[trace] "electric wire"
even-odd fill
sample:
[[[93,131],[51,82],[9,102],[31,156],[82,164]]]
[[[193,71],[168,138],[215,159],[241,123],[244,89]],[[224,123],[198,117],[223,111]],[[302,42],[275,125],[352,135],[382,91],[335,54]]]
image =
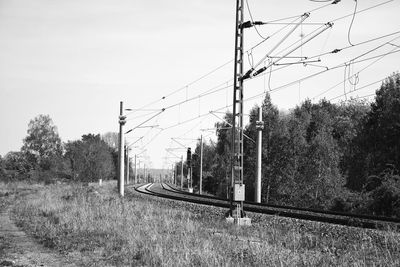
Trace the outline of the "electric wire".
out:
[[[133,128],[129,130],[124,134],[126,134],[130,133],[130,132],[146,123],[147,122],[158,116],[162,113],[163,113],[165,109],[162,109],[161,111],[149,118],[144,121],[138,125]]]
[[[267,24],[272,23],[282,21],[294,18],[298,18],[302,15],[296,15],[292,16],[289,16],[284,18],[272,20],[265,22],[263,22]],[[334,3],[330,3],[325,5],[324,5],[320,7],[315,8],[305,12],[306,13],[311,13],[318,10],[322,9],[329,6]]]
[[[129,121],[134,120],[140,118],[147,117],[145,116],[150,116],[152,114],[156,113],[160,111],[160,109],[158,109],[158,110],[144,114],[129,118],[130,119],[126,119],[126,121]],[[128,114],[125,114],[125,116],[128,116]]]
[[[291,82],[281,86],[275,88],[270,90],[270,92],[273,92],[281,90],[292,85],[306,80],[326,72],[332,70],[339,68],[344,67],[347,62],[346,62],[330,68],[313,74]],[[191,118],[176,124],[171,125],[163,129],[164,130],[170,129],[187,123],[200,118],[200,117],[204,117],[210,114],[211,113],[205,113],[195,117]],[[355,64],[367,61],[373,59],[382,57],[395,53],[400,52],[400,50],[396,50],[394,51],[388,52],[383,54],[364,59],[352,62],[354,64]],[[263,93],[252,96],[243,100],[245,102],[258,98],[265,95],[264,91]],[[222,109],[228,108],[232,106],[232,104],[230,104],[214,110],[215,111],[224,110]]]
[[[340,68],[344,67],[344,65],[348,62],[346,62],[330,68],[328,70],[324,70],[301,78],[290,82],[272,89],[271,92],[276,92],[291,86],[298,83],[298,82],[302,82],[309,79],[329,71]],[[400,52],[400,49],[398,50],[379,55],[368,58],[353,62],[354,64],[359,63],[391,54]],[[259,98],[265,95],[265,93],[263,92],[250,97],[245,99],[244,102]],[[224,108],[217,109],[220,110],[227,107],[222,107]]]
[[[157,136],[158,138],[158,135],[162,134],[160,133],[164,131],[164,129],[160,129],[159,132],[152,137],[149,142],[148,142],[144,145],[143,145],[141,149],[143,149],[147,147],[148,145],[154,141]]]
[[[139,110],[144,109],[153,105],[183,90],[196,83],[200,81],[221,69],[234,61],[234,59],[232,59],[213,69],[205,74],[194,80],[188,83],[184,86],[179,88],[156,100],[147,104],[146,104],[140,108],[139,109]]]
[[[391,0],[365,9],[354,12],[354,14],[363,12],[364,11],[368,10],[393,1],[394,0]],[[381,36],[367,41],[352,45],[350,47],[357,45],[359,45],[379,39],[391,35],[398,33],[398,32],[390,34],[389,34],[385,36]],[[200,115],[200,114],[195,118],[187,120],[183,122],[179,123],[179,125],[181,125],[189,121],[205,116],[210,113],[206,113]],[[302,79],[313,77],[321,73],[323,73],[327,71],[328,70],[326,70],[319,73],[311,75]],[[177,92],[178,92],[179,89],[169,94],[168,96],[172,95]],[[177,126],[178,125],[174,125],[163,129],[164,130]],[[333,20],[336,21],[342,18],[348,17],[349,16],[346,16]],[[366,60],[370,60],[371,58],[367,59],[360,61],[354,63],[358,63]],[[172,105],[166,108],[171,108],[177,105]],[[198,96],[193,98],[193,99],[197,98],[204,94],[201,94]],[[227,105],[221,108],[222,109],[228,107],[228,105]],[[225,89],[229,86],[219,89],[221,90]],[[392,53],[394,53],[399,52],[397,51],[393,51]],[[289,17],[285,19],[293,18],[295,17]],[[270,74],[272,73],[272,69],[271,67]],[[184,86],[186,87],[181,88],[182,90],[188,86]],[[333,69],[338,67],[340,66],[335,66],[337,67],[331,68]],[[280,88],[279,86],[278,88],[272,90],[276,90]],[[228,64],[233,61],[231,60],[230,62],[225,64]],[[387,53],[386,55],[391,54],[391,53]],[[321,57],[324,54],[320,54]],[[253,47],[254,49],[257,45]],[[275,69],[277,70],[281,69],[280,67],[279,69]],[[161,99],[165,99],[164,97]],[[193,83],[196,82],[195,80]],[[298,17],[297,15],[296,18]],[[280,20],[275,20],[278,21]],[[342,48],[345,49],[347,48]],[[377,57],[372,57],[375,58]]]
[[[141,110],[154,105],[155,104],[177,93],[198,82],[208,76],[214,73],[234,61],[234,59],[232,59],[227,62],[221,65],[207,73],[203,75],[191,82],[182,87],[179,88],[162,97],[142,106],[137,110]],[[260,42],[255,45],[247,51],[249,51],[257,47],[262,44],[266,40],[280,32],[284,29],[290,25],[286,25],[280,29]],[[274,20],[268,21],[265,23],[272,23],[289,19],[296,18],[295,20],[297,20],[302,15],[298,15],[296,16],[292,16]],[[327,4],[309,11],[306,13],[310,13],[326,7],[332,4]],[[129,115],[137,111],[133,111],[129,113],[128,112]]]
[[[231,87],[231,85],[225,86],[221,88],[217,88],[219,87],[226,84],[226,82],[224,82],[219,85],[215,87],[214,87],[207,91],[203,93],[192,97],[177,103],[173,104],[170,105],[164,108],[165,110],[170,109],[179,105],[189,102],[208,95],[213,94],[226,89],[227,88]]]
[[[246,0],[246,4],[247,8],[250,18],[251,21],[256,32],[262,39],[266,40],[268,37],[267,38],[260,34],[260,32],[258,30],[257,25],[254,24],[254,22],[251,10],[249,5],[248,0]]]
[[[307,57],[307,59],[312,59],[316,58],[330,54],[333,54],[338,53],[344,50],[358,46],[382,39],[400,33],[400,30],[388,34],[377,37],[363,41],[352,45],[345,46],[341,48],[337,48],[331,51],[318,54],[313,56]]]
[[[353,59],[345,63],[343,63],[345,68],[350,62],[353,64],[358,63],[377,58],[376,60],[369,64],[358,72],[359,73],[363,71],[371,66],[380,60],[384,57],[392,53],[395,53],[400,51],[400,50],[398,50],[396,51],[397,48],[394,49],[387,53],[369,58],[363,60],[357,61],[356,61]],[[313,99],[314,99],[321,96],[321,95],[325,94],[335,88],[339,85],[345,82],[346,78],[344,80],[338,83],[324,91],[317,95],[312,98]],[[331,68],[329,69],[333,69],[335,68]],[[359,58],[358,56],[357,58]]]
[[[173,95],[182,90],[186,89],[190,86],[210,75],[229,64],[234,61],[232,59],[227,62],[214,69],[195,80],[189,83],[182,87],[177,89],[166,95],[162,97],[161,98],[147,104],[137,110],[141,110],[153,105]],[[270,21],[271,22],[275,22],[289,19],[294,18],[299,18],[299,16],[291,16],[293,17],[288,17],[281,19]],[[247,51],[250,51],[258,46],[263,42],[271,37],[272,35],[265,39],[251,48]],[[328,4],[311,10],[308,12],[313,12],[322,8],[329,6],[331,4]],[[279,30],[273,34],[274,35],[278,33],[282,30],[288,26],[287,24],[286,26]],[[248,7],[249,13],[251,12],[249,6]],[[128,114],[131,114],[137,111],[133,111]]]
[[[385,2],[357,11],[353,12],[350,16],[359,13],[369,10],[388,3],[393,1],[394,0],[390,0]],[[331,23],[332,22],[340,20],[348,17],[349,15],[347,15],[335,19],[328,23],[324,25],[328,25],[332,26]],[[251,77],[253,77],[267,69],[269,67],[265,67],[254,73],[256,74]],[[245,75],[246,79],[248,75],[251,74],[251,73],[254,68],[251,68]],[[313,36],[313,37],[308,39],[305,43],[301,45],[301,47],[306,43],[315,37],[317,36]],[[263,59],[256,64],[255,67],[261,63],[266,57],[264,55]],[[293,52],[293,50],[288,53],[289,54]],[[286,56],[287,56],[287,54],[282,57],[282,58]],[[322,33],[323,32],[319,32],[318,34]],[[289,46],[287,49],[292,46]],[[325,29],[323,31],[327,29],[325,27]],[[297,48],[293,49],[296,50]],[[277,62],[276,60],[275,63]],[[298,40],[297,42],[299,42]],[[267,55],[268,57],[268,54]]]
[[[365,8],[366,9],[359,10],[350,14],[346,15],[343,16],[335,19],[330,22],[336,22],[336,21],[344,19],[348,17],[355,16],[353,15],[357,14],[367,11],[371,9],[376,8],[383,5],[387,4],[394,1],[395,0],[390,0],[383,2],[376,5]]]
[[[141,107],[140,109],[144,109],[155,104],[156,103],[188,87],[210,75],[220,69],[233,62],[233,58],[231,60],[216,68],[184,86],[178,89],[173,91],[165,96]],[[380,6],[388,3],[393,1],[395,0],[388,0],[390,1],[383,2],[379,4],[360,10],[357,11],[352,14],[337,18],[332,21],[335,21],[340,20],[354,15]],[[296,20],[300,17],[298,16],[289,16],[291,17],[281,18],[283,19],[272,20],[266,23],[272,22],[276,22],[285,20],[293,18],[296,18]],[[308,13],[314,12],[315,11],[326,7],[334,3],[335,1],[333,2],[322,6],[308,11]],[[253,49],[261,44],[261,43],[265,41],[266,40],[264,40],[252,47],[251,49]],[[287,25],[281,29],[282,31]]]
[[[351,93],[361,90],[365,88],[367,88],[378,83],[384,82],[386,79],[387,78],[382,78],[384,79],[381,79],[377,81],[373,82],[358,88],[355,90],[351,92]],[[345,96],[345,94],[340,94],[342,95],[339,95],[329,99],[328,101],[336,100],[337,99],[343,96]]]
[[[350,33],[352,28],[356,13],[357,9],[358,2],[357,0],[353,0],[355,1],[355,6],[351,22],[349,27],[347,36],[349,44],[353,46],[353,45],[350,39]]]

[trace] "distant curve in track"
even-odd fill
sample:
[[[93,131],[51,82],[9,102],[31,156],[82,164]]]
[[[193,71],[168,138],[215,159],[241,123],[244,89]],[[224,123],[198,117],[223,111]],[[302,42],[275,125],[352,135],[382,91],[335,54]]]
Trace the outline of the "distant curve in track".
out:
[[[382,229],[389,224],[398,228],[400,227],[400,219],[383,217],[370,216],[318,210],[265,204],[263,204],[252,202],[244,202],[244,211],[273,215],[298,219],[322,222],[363,228],[376,229]],[[167,184],[155,184],[151,183],[135,187],[134,188],[137,192],[164,198],[206,205],[229,208],[230,206],[229,200],[212,196],[202,195],[182,191]]]

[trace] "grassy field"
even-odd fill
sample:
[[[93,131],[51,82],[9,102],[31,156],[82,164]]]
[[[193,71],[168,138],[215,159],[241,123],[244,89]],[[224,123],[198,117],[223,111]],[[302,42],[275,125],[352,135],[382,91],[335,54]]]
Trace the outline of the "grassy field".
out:
[[[13,216],[18,225],[34,236],[44,245],[79,260],[83,266],[314,266],[400,266],[400,234],[394,231],[384,231],[366,230],[264,215],[249,214],[253,222],[252,226],[239,228],[234,225],[226,224],[223,216],[225,209],[215,208],[154,198],[131,191],[121,200],[115,191],[116,184],[109,183],[101,187],[66,184],[50,185],[36,188],[33,194],[23,195],[13,199]],[[0,184],[3,188],[13,188],[9,185]],[[0,194],[5,195],[7,190],[5,189]],[[14,190],[18,190],[18,186],[14,186]]]

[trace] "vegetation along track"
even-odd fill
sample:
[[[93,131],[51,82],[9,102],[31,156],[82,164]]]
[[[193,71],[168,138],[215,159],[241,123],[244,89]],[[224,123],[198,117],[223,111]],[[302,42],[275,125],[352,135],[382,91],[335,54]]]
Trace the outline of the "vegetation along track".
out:
[[[389,226],[393,228],[400,228],[400,219],[395,218],[345,213],[312,209],[283,206],[257,203],[245,201],[244,204],[245,211],[266,214],[274,215],[292,218],[330,223],[349,226],[353,226],[362,228],[379,229],[384,229]],[[142,193],[155,196],[199,204],[210,205],[229,208],[230,205],[229,200],[212,196],[195,194],[186,192],[167,184],[160,184],[151,183],[135,187],[135,191]]]

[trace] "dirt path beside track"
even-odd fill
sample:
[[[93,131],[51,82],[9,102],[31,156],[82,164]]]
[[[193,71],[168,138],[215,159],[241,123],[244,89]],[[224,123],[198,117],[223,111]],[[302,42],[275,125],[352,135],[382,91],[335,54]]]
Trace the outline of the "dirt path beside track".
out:
[[[38,243],[31,237],[17,227],[15,223],[10,216],[10,206],[6,204],[6,200],[5,197],[0,197],[0,266],[17,266],[21,267],[24,266],[30,267],[37,266],[47,266],[51,267],[56,266],[76,266],[63,256],[56,253]]]

